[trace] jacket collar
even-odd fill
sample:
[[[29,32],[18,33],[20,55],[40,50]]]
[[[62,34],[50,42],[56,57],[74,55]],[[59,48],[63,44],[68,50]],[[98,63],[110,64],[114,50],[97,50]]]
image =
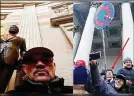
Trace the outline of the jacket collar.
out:
[[[130,70],[132,70],[132,67],[130,68],[125,67],[125,69]]]
[[[54,80],[51,81],[46,83],[46,82],[39,83],[35,82],[32,81],[25,77],[24,79],[23,77],[23,81],[24,81],[22,85],[21,86],[17,86],[16,89],[20,91],[29,92],[40,92],[47,93],[51,93],[55,92],[53,93],[57,92],[55,93],[60,92],[64,85],[64,79],[62,78],[57,77],[59,76],[55,76]]]

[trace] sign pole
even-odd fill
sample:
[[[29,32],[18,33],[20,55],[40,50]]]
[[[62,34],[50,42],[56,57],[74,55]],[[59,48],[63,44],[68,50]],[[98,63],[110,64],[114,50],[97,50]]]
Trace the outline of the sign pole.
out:
[[[107,67],[106,64],[107,66],[106,57],[106,51],[105,47],[106,49],[105,44],[105,39],[104,30],[102,28],[102,32],[103,44],[103,48],[104,58],[105,70],[106,71]]]
[[[104,60],[105,71],[107,68],[106,54],[105,39],[104,28],[105,28],[110,25],[111,22],[114,17],[115,13],[115,10],[113,5],[111,4],[113,3],[108,2],[104,2],[104,3],[100,5],[97,11],[94,19],[95,26],[99,31],[100,29],[102,33],[103,45]]]

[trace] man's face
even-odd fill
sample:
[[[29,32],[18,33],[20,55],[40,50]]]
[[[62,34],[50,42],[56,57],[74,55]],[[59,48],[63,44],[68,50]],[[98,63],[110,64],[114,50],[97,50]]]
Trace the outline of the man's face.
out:
[[[123,86],[123,82],[124,83],[122,79],[116,78],[115,81],[115,88],[119,89]]]
[[[131,61],[127,61],[123,64],[125,64],[125,67],[130,68],[132,67],[132,62]]]
[[[24,72],[25,72],[27,77],[31,80],[37,82],[47,82],[53,79],[54,79],[55,75],[55,63],[54,63],[52,58],[45,58],[41,55],[36,55],[32,56],[33,61],[32,59],[30,63],[29,61],[29,64],[27,64],[25,63],[23,67]]]
[[[112,79],[113,78],[113,74],[112,71],[107,71],[106,74],[106,78],[108,79]]]

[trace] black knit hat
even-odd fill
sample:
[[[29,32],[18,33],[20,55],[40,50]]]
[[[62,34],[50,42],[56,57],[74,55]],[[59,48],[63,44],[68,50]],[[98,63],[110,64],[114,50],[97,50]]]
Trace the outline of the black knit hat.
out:
[[[116,78],[123,80],[124,84],[123,82],[123,85],[126,85],[126,80],[124,75],[122,74],[118,74],[120,75],[116,75]]]

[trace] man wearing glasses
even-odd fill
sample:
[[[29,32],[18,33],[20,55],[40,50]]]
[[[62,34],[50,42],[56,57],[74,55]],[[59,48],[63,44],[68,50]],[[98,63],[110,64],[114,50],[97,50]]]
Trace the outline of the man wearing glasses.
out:
[[[22,78],[23,82],[24,83],[20,85],[15,88],[15,90],[7,92],[8,93],[40,93],[73,93],[73,87],[69,86],[64,86],[64,79],[59,77],[55,75],[56,67],[55,69],[55,64],[53,59],[54,55],[52,51],[50,49],[42,47],[35,47],[37,48],[33,48],[26,52],[23,58],[23,63],[22,70],[23,70],[25,74]]]

